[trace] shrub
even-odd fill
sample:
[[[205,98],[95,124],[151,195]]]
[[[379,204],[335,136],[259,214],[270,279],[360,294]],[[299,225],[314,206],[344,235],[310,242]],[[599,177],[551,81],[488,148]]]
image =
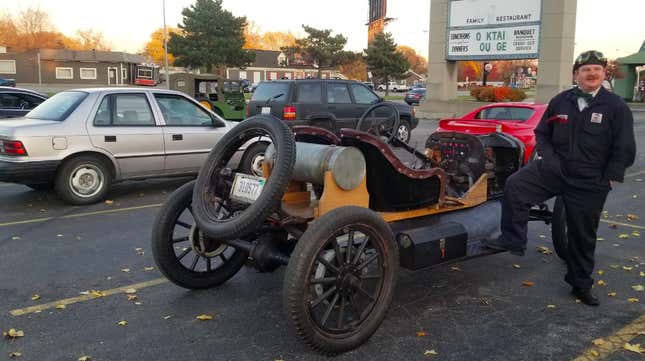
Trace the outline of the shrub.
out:
[[[520,89],[505,87],[482,86],[471,89],[470,94],[479,101],[492,102],[496,102],[511,101],[515,102],[524,100],[527,97],[525,92]]]

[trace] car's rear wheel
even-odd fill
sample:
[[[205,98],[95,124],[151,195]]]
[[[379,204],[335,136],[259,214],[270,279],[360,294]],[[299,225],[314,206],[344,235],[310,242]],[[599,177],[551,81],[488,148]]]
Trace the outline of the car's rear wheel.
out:
[[[393,297],[399,263],[398,249],[389,225],[375,212],[361,207],[348,206],[335,209],[314,221],[301,237],[291,255],[285,275],[283,294],[285,310],[290,321],[304,341],[315,349],[327,354],[334,354],[351,350],[361,345],[375,332],[383,320]]]
[[[58,171],[55,182],[55,190],[65,202],[77,205],[82,205],[95,203],[103,199],[110,187],[112,180],[112,175],[108,166],[105,161],[95,156],[87,155],[83,155],[65,161]]]

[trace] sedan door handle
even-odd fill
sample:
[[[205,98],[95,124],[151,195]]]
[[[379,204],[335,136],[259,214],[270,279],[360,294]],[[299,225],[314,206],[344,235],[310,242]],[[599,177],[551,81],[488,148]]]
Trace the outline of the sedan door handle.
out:
[[[183,135],[181,134],[173,134],[172,136],[172,140],[175,141],[179,141],[183,140]]]
[[[105,137],[104,135],[104,141],[107,142],[116,142],[117,140],[116,136],[110,135],[111,136],[106,135]]]

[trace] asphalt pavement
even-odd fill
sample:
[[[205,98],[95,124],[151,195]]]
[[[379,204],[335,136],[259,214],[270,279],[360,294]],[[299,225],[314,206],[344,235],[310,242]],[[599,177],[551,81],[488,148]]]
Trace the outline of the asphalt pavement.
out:
[[[247,267],[219,288],[191,292],[167,282],[155,267],[150,250],[150,235],[154,217],[169,194],[188,179],[163,179],[117,184],[104,203],[80,207],[65,205],[52,193],[33,191],[24,186],[0,183],[0,330],[7,332],[10,328],[23,331],[25,337],[0,339],[0,359],[9,359],[12,352],[20,352],[19,360],[76,360],[87,355],[93,360],[324,360],[299,340],[287,322],[282,306],[283,267],[272,273],[260,273]],[[529,250],[524,257],[501,254],[414,272],[402,270],[392,306],[385,320],[373,337],[359,349],[334,357],[339,360],[641,360],[645,356],[624,349],[625,343],[645,345],[645,293],[633,286],[645,285],[645,182],[645,112],[635,113],[638,154],[636,163],[627,173],[626,181],[611,191],[599,230],[595,291],[603,302],[596,309],[575,302],[563,280],[565,265],[553,254],[544,254],[535,249],[542,246],[552,249],[549,226],[534,222],[529,225]],[[426,119],[413,132],[412,144],[421,149],[428,134],[435,129],[437,121]],[[214,319],[202,322],[195,317],[206,313]]]

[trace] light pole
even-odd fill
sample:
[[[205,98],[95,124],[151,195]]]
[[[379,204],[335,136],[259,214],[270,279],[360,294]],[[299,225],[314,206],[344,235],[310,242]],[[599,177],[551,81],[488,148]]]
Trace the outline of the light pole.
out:
[[[164,32],[163,37],[164,55],[165,75],[166,79],[165,80],[167,89],[170,89],[169,82],[170,82],[168,70],[168,62],[167,41],[167,33],[165,7],[165,0],[162,0],[163,16],[163,26]]]
[[[482,86],[486,86],[488,73],[492,70],[492,64],[485,61],[484,66]]]

